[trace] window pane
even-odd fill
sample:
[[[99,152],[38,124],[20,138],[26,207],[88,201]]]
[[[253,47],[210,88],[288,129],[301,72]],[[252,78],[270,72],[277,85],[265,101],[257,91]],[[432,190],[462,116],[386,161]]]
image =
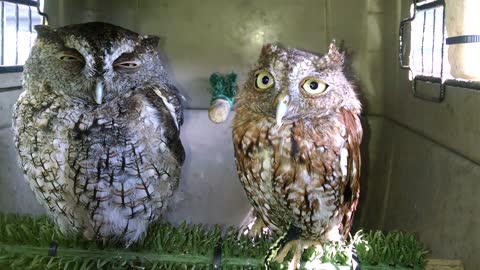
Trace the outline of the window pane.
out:
[[[1,35],[0,66],[8,66],[23,65],[28,57],[30,50],[33,45],[36,35],[35,31],[33,28],[34,25],[41,24],[42,18],[38,13],[36,8],[23,5],[5,2],[1,2],[0,6],[2,17],[0,28],[3,32]]]
[[[416,16],[412,24],[412,47],[410,55],[410,61],[412,70],[415,75],[424,75],[428,76],[441,77],[441,67],[442,69],[441,53],[443,41],[442,37],[443,17],[444,7],[438,7],[438,8],[417,12]]]

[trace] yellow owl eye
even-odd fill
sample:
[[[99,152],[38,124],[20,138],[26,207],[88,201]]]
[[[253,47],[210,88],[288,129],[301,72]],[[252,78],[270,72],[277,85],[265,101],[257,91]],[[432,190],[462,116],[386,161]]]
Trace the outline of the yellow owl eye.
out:
[[[327,89],[328,85],[324,82],[320,80],[311,78],[308,78],[301,83],[301,87],[308,93],[313,95],[322,93],[323,92]]]
[[[255,88],[258,90],[264,90],[268,89],[274,85],[274,80],[273,76],[269,73],[265,71],[260,71],[262,72],[257,73],[255,81]]]

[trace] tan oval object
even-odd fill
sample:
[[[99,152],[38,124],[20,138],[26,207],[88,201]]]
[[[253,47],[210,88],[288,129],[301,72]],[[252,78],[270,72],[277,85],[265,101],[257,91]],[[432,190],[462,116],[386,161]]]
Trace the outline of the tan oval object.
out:
[[[230,110],[231,110],[230,105],[228,101],[224,99],[216,99],[210,106],[208,112],[209,119],[213,122],[218,124],[224,122],[228,117]]]

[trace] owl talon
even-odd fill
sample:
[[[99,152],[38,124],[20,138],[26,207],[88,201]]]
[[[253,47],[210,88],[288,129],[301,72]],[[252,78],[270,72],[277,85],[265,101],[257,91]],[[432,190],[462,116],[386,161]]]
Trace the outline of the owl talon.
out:
[[[289,265],[288,270],[293,270],[297,269],[300,265],[301,256],[303,252],[303,248],[301,242],[300,243],[296,245],[296,246],[292,260],[289,263]]]
[[[296,249],[296,242],[300,240],[295,240],[288,243],[281,249],[277,255],[274,260],[275,261],[279,263],[283,263],[283,262],[285,258],[288,254],[290,250],[294,248]]]
[[[239,240],[242,235],[246,235],[249,239],[253,239],[254,240],[259,238],[264,234],[270,234],[271,231],[268,228],[265,224],[262,219],[257,216],[255,210],[252,208],[244,219],[240,227],[239,233],[237,239],[238,237]]]
[[[322,246],[319,242],[304,240],[294,240],[289,242],[280,250],[278,254],[275,258],[274,261],[279,263],[283,263],[285,258],[291,250],[295,250],[293,256],[288,265],[288,270],[292,270],[299,269],[300,262],[303,251],[314,245],[317,252],[323,252]]]
[[[254,240],[259,238],[264,234],[268,234],[271,232],[268,228],[260,218],[255,218],[252,222],[246,225],[242,225],[238,236],[239,238],[243,235],[246,235],[249,239],[253,239]]]

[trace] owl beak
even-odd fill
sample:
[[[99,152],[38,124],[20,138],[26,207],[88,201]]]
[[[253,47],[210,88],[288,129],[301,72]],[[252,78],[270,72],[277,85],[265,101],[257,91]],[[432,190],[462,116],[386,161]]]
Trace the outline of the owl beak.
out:
[[[276,122],[278,126],[281,126],[283,117],[284,117],[287,112],[288,109],[289,97],[288,93],[281,93],[277,98],[276,118]]]
[[[101,103],[102,105],[103,93],[103,85],[101,81],[98,81],[95,88],[95,96],[94,98],[96,103],[100,105]]]

